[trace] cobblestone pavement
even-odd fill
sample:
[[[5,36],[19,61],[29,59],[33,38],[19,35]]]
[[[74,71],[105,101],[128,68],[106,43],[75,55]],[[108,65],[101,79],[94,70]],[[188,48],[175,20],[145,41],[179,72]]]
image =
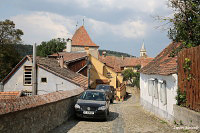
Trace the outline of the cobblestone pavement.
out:
[[[50,132],[53,133],[67,133],[65,132],[74,133],[127,133],[144,132],[148,133],[159,132],[163,133],[180,132],[194,132],[196,131],[181,130],[177,130],[173,129],[173,125],[170,125],[166,122],[145,111],[140,105],[139,102],[139,96],[135,94],[130,94],[127,100],[122,102],[113,102],[115,103],[110,105],[110,114],[108,120],[109,121],[88,120],[79,120],[73,119],[67,122],[66,122],[52,131]],[[135,93],[133,92],[131,91],[131,93]]]

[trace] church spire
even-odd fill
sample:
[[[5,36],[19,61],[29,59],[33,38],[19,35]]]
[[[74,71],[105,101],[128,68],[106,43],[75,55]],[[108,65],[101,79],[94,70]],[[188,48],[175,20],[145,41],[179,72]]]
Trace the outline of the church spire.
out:
[[[145,48],[144,40],[141,48],[140,51],[140,57],[147,57],[147,53],[146,55],[147,52]]]

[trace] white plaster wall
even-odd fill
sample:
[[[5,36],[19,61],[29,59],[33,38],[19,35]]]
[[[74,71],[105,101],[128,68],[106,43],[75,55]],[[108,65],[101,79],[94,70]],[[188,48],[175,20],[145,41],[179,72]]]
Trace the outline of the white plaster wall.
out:
[[[41,68],[38,68],[38,95],[40,95],[52,92],[59,91],[71,90],[81,88],[77,85],[75,85],[75,84],[68,81],[53,74]],[[41,82],[41,78],[47,78],[47,83],[43,83]]]
[[[144,107],[145,108],[158,115],[169,120],[170,120],[174,119],[172,117],[174,116],[173,105],[176,104],[176,100],[175,98],[177,94],[178,84],[178,78],[177,74],[173,74],[168,76],[156,75],[150,75],[142,74],[141,72],[140,77],[140,93],[141,103]],[[167,103],[165,106],[160,100],[160,88],[158,85],[158,95],[159,93],[158,99],[153,98],[155,97],[149,96],[148,89],[148,80],[151,78],[156,78],[159,80],[164,80],[166,81],[167,99]]]
[[[89,53],[93,56],[98,59],[98,53],[99,55],[98,51],[98,48],[96,47],[89,47]],[[73,52],[78,51],[85,51],[85,47],[77,46],[73,46],[72,44],[72,50]]]
[[[79,86],[55,75],[41,68],[38,68],[37,76],[38,78],[38,82],[37,80],[38,86],[38,95],[47,94],[45,93],[55,92],[56,90],[60,91],[63,90],[63,91],[67,90],[71,90],[80,88]],[[23,80],[24,70],[24,66],[29,65],[27,66],[32,66],[32,62],[26,60],[16,72],[8,79],[6,83],[4,83],[4,91],[32,91],[32,85],[30,86],[24,86]],[[47,79],[47,83],[42,83],[41,80],[42,77],[46,77]],[[57,88],[56,86],[57,83]]]
[[[23,90],[26,91],[24,90],[30,91],[32,90],[32,86],[24,86],[23,79],[24,81],[23,77],[24,71],[24,66],[32,66],[32,62],[28,61],[27,59],[16,71],[4,84],[4,91],[19,91]]]

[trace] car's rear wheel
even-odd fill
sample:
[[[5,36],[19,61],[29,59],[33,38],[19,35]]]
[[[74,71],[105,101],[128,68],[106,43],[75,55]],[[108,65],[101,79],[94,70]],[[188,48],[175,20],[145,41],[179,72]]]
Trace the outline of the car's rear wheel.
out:
[[[105,121],[109,120],[108,119],[108,112],[107,112],[105,117],[104,120]]]
[[[113,103],[113,99],[114,98],[110,99],[110,103]]]
[[[109,108],[107,111],[107,115],[109,115]]]

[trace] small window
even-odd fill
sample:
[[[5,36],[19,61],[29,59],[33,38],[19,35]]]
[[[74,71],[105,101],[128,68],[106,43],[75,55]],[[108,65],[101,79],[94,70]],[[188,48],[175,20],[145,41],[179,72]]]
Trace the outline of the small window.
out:
[[[41,82],[43,83],[47,83],[47,78],[41,78]]]
[[[155,79],[152,78],[148,80],[148,90],[149,96],[153,96],[153,92],[154,82]]]
[[[32,85],[32,66],[24,66],[24,85]]]
[[[160,100],[163,104],[164,105],[168,104],[167,103],[167,92],[166,85],[166,81],[159,82],[160,84]]]
[[[158,80],[156,78],[154,81],[154,98],[157,99],[158,99]]]
[[[32,92],[30,91],[25,91],[22,93],[26,96],[32,96]]]

